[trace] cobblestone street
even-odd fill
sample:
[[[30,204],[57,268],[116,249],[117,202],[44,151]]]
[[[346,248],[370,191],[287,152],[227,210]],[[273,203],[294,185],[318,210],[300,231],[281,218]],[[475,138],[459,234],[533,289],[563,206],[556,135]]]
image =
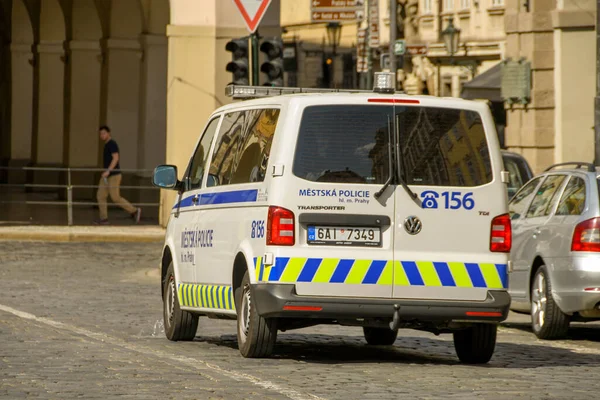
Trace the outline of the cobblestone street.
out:
[[[30,398],[59,399],[81,398],[192,399],[314,399],[483,398],[596,399],[600,388],[600,324],[573,324],[568,341],[540,341],[528,330],[528,316],[513,315],[501,326],[495,356],[487,366],[468,366],[460,364],[455,356],[451,335],[440,336],[409,330],[400,331],[394,347],[367,347],[360,328],[322,326],[280,333],[274,355],[271,359],[243,359],[238,352],[234,322],[201,318],[196,339],[188,343],[167,341],[162,330],[162,308],[157,267],[162,244],[0,242],[0,397],[9,399]]]

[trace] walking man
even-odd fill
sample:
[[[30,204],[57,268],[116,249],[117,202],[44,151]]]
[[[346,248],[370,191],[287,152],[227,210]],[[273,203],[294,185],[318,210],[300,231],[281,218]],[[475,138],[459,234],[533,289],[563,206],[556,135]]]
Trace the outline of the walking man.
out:
[[[97,199],[99,207],[100,219],[94,223],[107,226],[108,222],[107,197],[110,195],[111,200],[130,214],[134,220],[136,224],[139,223],[141,216],[141,209],[133,207],[127,200],[120,196],[120,186],[122,177],[120,169],[120,157],[118,145],[111,135],[110,127],[104,125],[99,128],[100,139],[104,142],[103,157],[103,167],[105,170],[102,175],[97,193]]]

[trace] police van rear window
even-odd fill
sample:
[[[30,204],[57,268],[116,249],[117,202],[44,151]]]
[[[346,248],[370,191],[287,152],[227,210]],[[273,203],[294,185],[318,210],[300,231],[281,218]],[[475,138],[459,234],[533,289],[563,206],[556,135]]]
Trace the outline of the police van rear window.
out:
[[[485,132],[479,114],[473,111],[455,109],[412,106],[350,105],[308,106],[303,112],[293,168],[293,173],[300,178],[316,182],[382,184],[389,177],[388,127],[390,127],[398,144],[403,178],[410,185],[452,186],[467,187],[489,183],[493,177]]]

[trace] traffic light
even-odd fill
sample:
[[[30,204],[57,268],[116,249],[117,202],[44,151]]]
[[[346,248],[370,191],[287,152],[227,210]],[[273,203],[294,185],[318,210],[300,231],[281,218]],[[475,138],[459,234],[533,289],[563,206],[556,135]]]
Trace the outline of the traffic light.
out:
[[[232,73],[234,79],[229,84],[240,85],[249,85],[249,74],[248,51],[248,38],[237,38],[229,41],[226,45],[226,51],[232,52],[232,60],[227,64],[226,69],[227,71]]]
[[[267,79],[263,86],[283,87],[283,74],[284,70],[283,65],[283,44],[280,38],[265,39],[260,46],[260,51],[266,54],[266,61],[261,66],[260,71],[267,75]]]

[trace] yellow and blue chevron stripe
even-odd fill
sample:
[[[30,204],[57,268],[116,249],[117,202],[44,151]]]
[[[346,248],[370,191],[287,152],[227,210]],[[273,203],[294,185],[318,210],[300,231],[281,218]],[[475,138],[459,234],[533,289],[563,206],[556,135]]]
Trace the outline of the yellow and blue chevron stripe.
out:
[[[299,282],[376,285],[415,286],[473,288],[504,289],[508,287],[507,264],[415,261],[364,260],[329,258],[295,258],[277,257],[273,266],[264,266],[261,256],[254,259],[257,281],[268,282],[294,283]]]
[[[209,285],[179,284],[178,291],[180,301],[182,306],[197,308],[208,308],[230,310],[235,310],[235,305],[233,299],[233,291],[231,286]]]

